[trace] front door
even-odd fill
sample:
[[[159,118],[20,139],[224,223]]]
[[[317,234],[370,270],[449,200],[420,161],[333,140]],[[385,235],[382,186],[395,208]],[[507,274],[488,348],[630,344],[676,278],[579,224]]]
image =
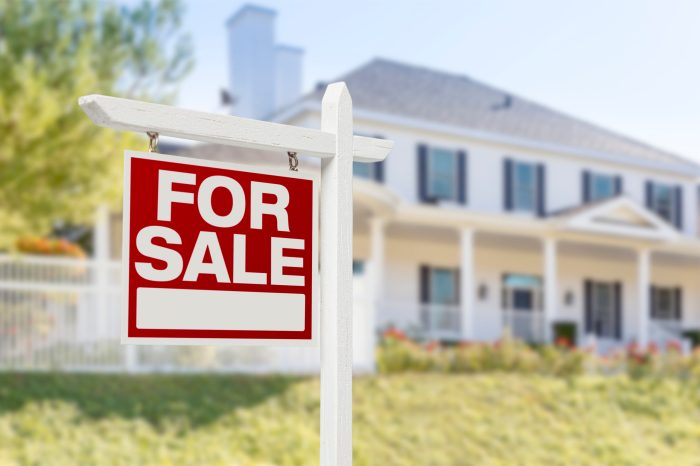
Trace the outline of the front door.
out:
[[[504,325],[512,334],[515,338],[530,342],[541,342],[544,336],[543,331],[542,307],[541,303],[542,287],[541,280],[538,276],[517,274],[504,274],[503,279],[503,293]]]
[[[618,282],[610,282],[594,281],[588,280],[585,285],[586,289],[586,311],[585,328],[587,334],[593,334],[601,338],[614,339],[616,340],[621,338],[622,321],[621,304],[621,284]]]

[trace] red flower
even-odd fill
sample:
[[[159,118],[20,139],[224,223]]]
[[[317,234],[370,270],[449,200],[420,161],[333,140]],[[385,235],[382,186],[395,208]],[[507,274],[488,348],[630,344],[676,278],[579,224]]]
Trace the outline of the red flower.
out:
[[[390,327],[384,331],[383,336],[386,339],[393,339],[401,341],[408,341],[408,338],[404,332],[400,330],[393,327]]]
[[[682,352],[682,346],[680,342],[676,340],[669,340],[666,344],[666,350],[679,353]]]
[[[559,336],[556,340],[555,345],[562,348],[569,348],[573,345],[571,345],[571,341],[565,336]]]
[[[440,344],[436,341],[431,341],[427,343],[426,342],[425,347],[426,351],[431,352],[438,350],[440,348]]]

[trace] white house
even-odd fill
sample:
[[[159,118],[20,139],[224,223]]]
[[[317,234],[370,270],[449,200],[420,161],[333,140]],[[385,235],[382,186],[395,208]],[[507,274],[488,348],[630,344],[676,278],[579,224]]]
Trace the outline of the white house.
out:
[[[389,326],[400,327],[421,338],[450,342],[466,340],[495,341],[507,331],[526,341],[545,342],[565,333],[581,344],[593,336],[602,351],[631,342],[660,344],[700,332],[700,250],[697,185],[700,165],[465,77],[377,58],[336,79],[346,81],[353,99],[356,133],[393,139],[396,145],[386,162],[356,165],[354,185],[355,361],[358,370],[372,370],[375,333]],[[88,261],[40,257],[0,257],[0,368],[44,368],[138,370],[190,369],[316,371],[319,350],[303,348],[192,348],[124,347],[119,345],[119,254],[121,242],[121,213],[110,216],[101,210],[95,231],[95,257]],[[301,96],[302,50],[275,42],[275,11],[246,5],[227,21],[230,56],[230,93],[235,114],[319,128],[322,88]],[[183,155],[256,164],[287,165],[287,152],[265,153],[208,145],[177,149]],[[300,171],[318,168],[301,154]]]
[[[531,341],[548,341],[568,326],[579,342],[591,334],[605,347],[635,341],[643,344],[681,337],[682,332],[700,329],[700,243],[698,239],[697,182],[700,166],[685,159],[466,77],[376,58],[336,80],[346,81],[353,99],[356,133],[394,139],[396,148],[383,164],[356,164],[354,207],[354,246],[356,279],[368,283],[377,327],[399,326],[425,338],[443,340],[496,340],[509,327],[515,336]],[[275,57],[270,53],[259,55],[260,42],[245,38],[258,38],[263,30],[274,37],[274,12],[250,6],[241,9],[228,24],[232,41],[232,74],[252,87],[237,87],[233,78],[231,94],[246,104],[248,92],[275,96],[273,80],[258,79],[271,68],[270,62],[236,70],[237,54]],[[295,100],[286,93],[283,106],[267,116],[277,122],[319,127],[322,88]],[[262,116],[269,107],[263,107],[248,114]],[[244,28],[251,36],[239,34]]]

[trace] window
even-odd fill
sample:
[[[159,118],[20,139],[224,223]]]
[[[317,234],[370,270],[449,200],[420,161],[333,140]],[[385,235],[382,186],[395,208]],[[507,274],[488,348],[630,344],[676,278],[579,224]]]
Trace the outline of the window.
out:
[[[680,320],[681,297],[680,289],[667,287],[652,287],[651,292],[651,301],[650,305],[651,311],[651,318],[659,320]]]
[[[541,307],[541,294],[542,282],[540,277],[532,275],[516,274],[507,274],[503,276],[503,307],[508,310],[527,311],[539,310]]]
[[[533,212],[536,210],[537,190],[536,191],[537,179],[536,166],[532,164],[520,162],[514,162],[513,167],[513,175],[512,179],[513,185],[512,189],[513,195],[513,210],[520,211]]]
[[[457,279],[455,270],[436,268],[432,268],[430,271],[430,302],[434,304],[457,304]]]
[[[358,162],[353,162],[353,176],[356,176],[360,178],[370,179],[374,179],[374,174],[373,172],[374,164]]]
[[[616,194],[615,181],[615,177],[608,175],[592,173],[589,178],[589,183],[590,201],[595,201],[612,197]]]
[[[457,177],[458,171],[456,155],[454,151],[436,148],[431,148],[429,153],[427,171],[428,169],[428,196],[434,199],[438,199],[457,200]]]
[[[372,180],[382,183],[384,179],[384,161],[380,162],[370,163],[357,162],[353,162],[353,176],[360,178]]]
[[[676,224],[676,199],[675,190],[673,186],[667,184],[655,183],[651,183],[649,186],[649,207],[661,217],[673,224]]]
[[[617,339],[621,338],[621,326],[622,322],[621,303],[621,284],[616,282],[608,282],[586,281],[586,331],[594,334],[600,337]]]
[[[363,275],[365,271],[365,262],[362,260],[353,260],[352,265],[353,276],[354,275]]]

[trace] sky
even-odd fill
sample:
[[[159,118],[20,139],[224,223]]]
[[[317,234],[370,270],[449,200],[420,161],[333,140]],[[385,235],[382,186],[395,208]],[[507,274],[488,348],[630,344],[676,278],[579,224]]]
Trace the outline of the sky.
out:
[[[402,1],[262,0],[254,3],[277,10],[277,41],[305,48],[304,87],[308,91],[319,81],[327,82],[378,56],[464,75],[700,162],[700,1],[690,0],[525,0]],[[228,82],[225,20],[247,2],[236,0],[185,0],[187,11],[183,27],[191,33],[195,49],[196,67],[182,85],[178,105],[208,111],[226,111],[219,104],[219,91]]]

